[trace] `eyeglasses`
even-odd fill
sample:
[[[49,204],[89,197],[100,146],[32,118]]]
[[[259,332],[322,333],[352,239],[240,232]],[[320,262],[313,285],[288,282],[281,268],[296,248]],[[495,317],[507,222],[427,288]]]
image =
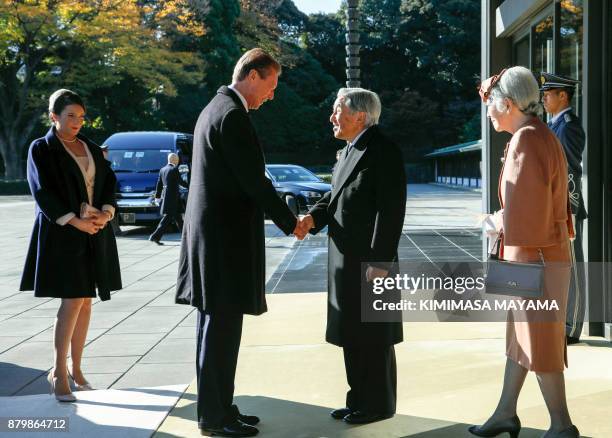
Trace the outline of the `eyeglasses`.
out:
[[[489,78],[482,82],[479,88],[479,93],[483,102],[487,105],[489,105],[489,100],[491,92],[493,88],[500,80],[503,75],[507,69],[503,68],[500,73]]]

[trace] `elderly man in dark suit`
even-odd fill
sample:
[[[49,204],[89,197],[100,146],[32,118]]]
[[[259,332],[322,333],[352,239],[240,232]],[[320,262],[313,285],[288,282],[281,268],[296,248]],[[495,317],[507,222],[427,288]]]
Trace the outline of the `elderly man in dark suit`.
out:
[[[345,407],[332,411],[331,416],[351,424],[369,423],[392,417],[396,409],[396,366],[394,344],[403,341],[402,321],[384,322],[362,322],[361,278],[363,274],[368,282],[380,277],[393,276],[397,273],[398,247],[404,222],[406,201],[406,179],[401,151],[394,143],[384,136],[377,124],[381,111],[379,97],[373,92],[358,88],[347,88],[339,91],[331,117],[335,137],[347,141],[332,175],[332,191],[323,197],[301,221],[296,236],[301,239],[309,230],[313,235],[328,225],[329,246],[328,261],[328,315],[326,337],[327,342],[343,347],[346,372],[350,389],[347,394]],[[362,274],[362,263],[368,266]]]
[[[584,320],[586,299],[584,256],[582,245],[583,231],[583,222],[588,217],[582,193],[582,156],[585,148],[586,136],[580,120],[571,107],[571,103],[578,81],[564,76],[543,72],[540,78],[543,95],[543,103],[546,110],[552,117],[548,125],[559,139],[564,149],[568,164],[568,187],[570,194],[570,200],[576,233],[576,237],[572,245],[573,249],[572,260],[572,278],[568,295],[566,326],[567,345],[578,343],[582,330]]]
[[[217,94],[201,113],[195,129],[190,188],[183,231],[176,296],[176,303],[192,305],[198,309],[197,337],[198,423],[201,433],[225,436],[253,436],[259,431],[253,426],[260,420],[256,417],[244,415],[232,404],[235,374],[242,329],[243,314],[259,315],[266,311],[265,284],[264,212],[287,235],[295,231],[297,219],[277,194],[270,180],[265,177],[264,155],[248,113],[259,108],[265,101],[273,99],[281,67],[274,58],[261,49],[252,49],[244,54],[236,64],[231,85],[221,87]]]
[[[171,152],[168,156],[168,164],[161,169],[156,187],[155,199],[159,201],[161,197],[160,213],[162,217],[155,231],[149,238],[149,240],[159,245],[163,245],[160,241],[163,235],[172,224],[175,224],[180,232],[183,226],[182,213],[182,208],[180,196],[179,185],[188,188],[187,183],[182,180],[178,167],[180,160],[178,155]]]

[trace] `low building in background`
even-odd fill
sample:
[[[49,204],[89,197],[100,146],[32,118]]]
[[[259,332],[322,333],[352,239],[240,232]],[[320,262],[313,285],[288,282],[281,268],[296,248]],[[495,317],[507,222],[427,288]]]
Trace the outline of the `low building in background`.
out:
[[[481,171],[481,160],[482,140],[468,142],[437,149],[430,153],[424,156],[433,162],[434,174],[434,182],[447,185],[475,188],[481,188],[482,184]]]

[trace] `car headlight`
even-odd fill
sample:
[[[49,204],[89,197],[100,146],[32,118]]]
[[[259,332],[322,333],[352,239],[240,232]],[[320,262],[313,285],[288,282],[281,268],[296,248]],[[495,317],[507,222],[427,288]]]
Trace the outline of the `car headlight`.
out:
[[[304,197],[309,198],[319,198],[322,196],[319,192],[309,191],[302,191],[300,192]]]

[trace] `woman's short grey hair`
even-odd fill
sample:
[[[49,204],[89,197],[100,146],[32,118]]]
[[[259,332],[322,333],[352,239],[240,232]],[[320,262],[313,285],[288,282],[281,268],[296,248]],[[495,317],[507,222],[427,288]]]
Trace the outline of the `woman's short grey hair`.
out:
[[[517,106],[521,112],[527,115],[538,116],[542,116],[542,106],[540,102],[540,90],[536,79],[530,70],[521,66],[515,66],[505,71],[500,80],[492,90],[491,95],[498,110],[504,106],[503,99],[507,98],[513,101]]]
[[[378,95],[374,92],[361,88],[341,88],[338,92],[336,102],[341,103],[352,112],[364,112],[366,115],[365,127],[369,127],[378,124],[381,112],[381,103]]]

